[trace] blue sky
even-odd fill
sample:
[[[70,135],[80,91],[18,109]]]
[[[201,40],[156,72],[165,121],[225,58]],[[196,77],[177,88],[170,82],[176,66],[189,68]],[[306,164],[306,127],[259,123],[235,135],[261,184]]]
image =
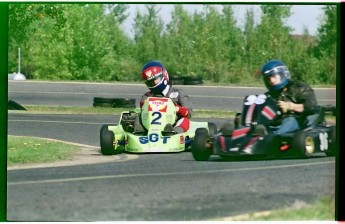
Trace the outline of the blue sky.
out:
[[[322,5],[293,5],[291,9],[292,14],[286,22],[287,25],[291,26],[294,30],[293,34],[302,34],[304,28],[307,28],[310,34],[315,35],[317,31],[317,28],[320,24],[320,20],[323,16],[322,9]],[[258,21],[260,17],[260,12],[259,5],[233,5],[236,20],[239,27],[243,27],[245,13],[248,8],[253,7],[255,15]],[[130,14],[124,25],[126,31],[131,37],[133,34],[133,28],[132,30],[133,19],[137,10],[144,12],[146,12],[143,4],[130,4],[129,10]],[[170,13],[173,6],[165,4],[158,4],[160,9],[160,15],[164,22],[167,23],[170,21]],[[201,10],[203,5],[187,4],[183,6],[186,10],[192,13],[196,10]]]

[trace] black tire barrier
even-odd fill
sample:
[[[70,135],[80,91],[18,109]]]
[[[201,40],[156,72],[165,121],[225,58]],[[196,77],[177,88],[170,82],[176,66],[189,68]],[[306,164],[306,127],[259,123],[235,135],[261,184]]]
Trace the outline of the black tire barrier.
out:
[[[185,79],[181,76],[175,75],[170,75],[169,78],[169,80],[175,81],[178,80],[183,80]]]
[[[94,97],[94,101],[93,106],[96,107],[105,107],[124,108],[135,108],[136,106],[135,102],[137,101],[135,99],[125,98],[108,98]]]
[[[200,76],[187,76],[183,77],[184,81],[202,81],[202,77]]]
[[[204,83],[202,82],[204,81],[200,80],[187,81],[185,79],[184,84],[185,85],[201,85]]]
[[[125,98],[118,98],[113,100],[114,104],[119,105],[128,105],[135,104],[136,100],[135,99]]]
[[[169,77],[170,83],[174,85],[199,85],[203,84],[203,81],[201,76],[184,76],[172,75],[170,76]]]
[[[93,102],[93,107],[107,107],[108,108],[113,107],[113,103],[99,103],[95,102],[94,104]]]
[[[174,85],[184,85],[184,80],[183,79],[181,80],[171,80],[171,84]]]
[[[202,77],[200,76],[187,76],[185,77],[184,78],[184,85],[199,85],[203,84]]]
[[[114,98],[108,98],[94,97],[94,102],[97,103],[111,103],[112,104],[114,100]]]
[[[25,110],[27,109],[23,107],[23,106],[16,102],[12,100],[9,100],[8,103],[8,110]]]

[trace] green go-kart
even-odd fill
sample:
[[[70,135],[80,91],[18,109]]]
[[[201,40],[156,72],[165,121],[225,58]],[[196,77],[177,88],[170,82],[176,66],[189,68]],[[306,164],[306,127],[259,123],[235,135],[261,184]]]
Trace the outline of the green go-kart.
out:
[[[123,152],[138,153],[148,153],[181,152],[189,148],[194,138],[196,129],[201,128],[205,128],[211,133],[216,133],[217,129],[214,123],[190,121],[190,129],[186,132],[180,133],[176,133],[172,131],[166,131],[165,128],[168,124],[173,125],[176,120],[176,106],[170,98],[154,97],[148,97],[141,109],[137,108],[132,111],[123,111],[121,114],[120,119],[117,125],[103,125],[100,131],[100,139],[101,153],[104,155],[111,155]],[[142,128],[136,128],[137,124],[141,124]]]

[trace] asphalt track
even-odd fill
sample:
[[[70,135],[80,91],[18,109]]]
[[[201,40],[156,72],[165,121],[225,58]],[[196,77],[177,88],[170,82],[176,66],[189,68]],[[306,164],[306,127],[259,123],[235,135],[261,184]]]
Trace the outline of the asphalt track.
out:
[[[12,221],[181,221],[218,220],[222,217],[236,216],[241,214],[264,211],[284,207],[295,207],[312,202],[318,198],[335,194],[335,158],[318,155],[310,159],[248,160],[224,161],[214,155],[208,162],[195,162],[190,152],[167,154],[156,154],[138,155],[128,154],[110,157],[109,161],[105,161],[99,153],[99,130],[102,124],[117,122],[117,116],[73,115],[55,115],[29,114],[23,113],[8,113],[8,134],[51,138],[76,143],[83,144],[83,150],[89,146],[92,163],[34,168],[8,169],[8,177],[7,220]],[[135,92],[127,93],[128,86],[104,84],[89,84],[92,88],[83,84],[43,83],[18,82],[9,84],[9,98],[24,104],[66,105],[84,106],[91,105],[93,96],[138,97]],[[186,90],[199,99],[209,97],[215,99],[222,94],[220,88],[202,87],[192,87]],[[328,104],[335,104],[335,97],[331,98],[333,89],[316,94]],[[222,99],[235,99],[249,89],[223,89],[231,94]],[[211,121],[221,124],[224,120],[215,118]],[[196,99],[195,108],[203,108]],[[208,102],[218,104],[216,100],[203,99]],[[121,92],[125,95],[114,95],[113,91]],[[136,86],[133,91],[140,91],[140,87]],[[225,110],[231,104],[226,104]]]

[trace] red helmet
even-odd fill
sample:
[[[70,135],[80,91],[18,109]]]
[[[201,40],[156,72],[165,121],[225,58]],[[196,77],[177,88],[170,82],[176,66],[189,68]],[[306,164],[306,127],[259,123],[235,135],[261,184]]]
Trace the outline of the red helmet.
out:
[[[141,71],[141,75],[147,86],[152,92],[157,93],[162,93],[162,92],[166,87],[168,85],[169,79],[168,73],[164,66],[161,62],[157,61],[150,61],[144,65]]]

